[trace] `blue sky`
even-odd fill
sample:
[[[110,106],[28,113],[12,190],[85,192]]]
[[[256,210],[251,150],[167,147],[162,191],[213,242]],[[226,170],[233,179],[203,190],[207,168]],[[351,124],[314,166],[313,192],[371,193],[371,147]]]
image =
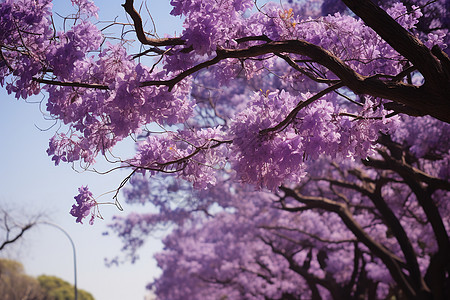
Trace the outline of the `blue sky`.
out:
[[[135,265],[127,264],[117,267],[107,268],[104,264],[104,258],[120,254],[121,243],[115,236],[103,237],[102,233],[113,216],[117,214],[124,215],[137,208],[124,206],[125,212],[120,212],[113,206],[104,206],[101,211],[105,220],[96,220],[94,226],[76,224],[74,218],[68,214],[79,186],[87,184],[96,196],[116,188],[128,173],[118,171],[108,175],[100,175],[90,172],[78,173],[72,170],[70,165],[55,166],[46,153],[49,138],[54,134],[56,128],[50,128],[53,123],[45,120],[39,102],[43,100],[43,95],[28,99],[29,104],[17,99],[0,89],[0,156],[3,160],[0,164],[0,208],[12,210],[16,216],[25,218],[37,214],[45,214],[45,219],[61,226],[70,234],[76,245],[78,265],[78,286],[92,293],[97,300],[110,299],[143,299],[145,292],[145,285],[160,272],[151,255],[162,246],[157,239],[151,240],[141,253],[141,258]],[[24,264],[27,273],[34,276],[42,274],[55,275],[73,283],[73,266],[72,249],[70,243],[63,233],[48,225],[39,225],[26,235],[22,241],[7,248],[0,256],[18,260]],[[181,32],[181,21],[177,18],[169,16],[169,0],[149,0],[147,3],[157,26],[157,31],[160,36]],[[110,20],[117,16],[123,18],[125,14],[118,0],[94,1],[100,8],[100,20]],[[69,0],[56,0],[54,7],[54,11],[62,11],[71,5]],[[120,151],[131,152],[134,147],[130,144],[124,144]]]

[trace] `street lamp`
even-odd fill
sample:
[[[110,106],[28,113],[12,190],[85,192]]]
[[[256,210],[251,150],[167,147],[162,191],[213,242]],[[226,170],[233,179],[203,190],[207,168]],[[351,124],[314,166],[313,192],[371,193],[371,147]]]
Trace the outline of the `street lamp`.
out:
[[[76,252],[75,245],[72,239],[68,233],[60,226],[56,224],[50,222],[44,221],[38,223],[40,224],[44,224],[52,226],[58,229],[64,233],[69,240],[72,246],[73,252],[74,272],[74,286],[75,300],[77,300],[77,275],[76,255]]]

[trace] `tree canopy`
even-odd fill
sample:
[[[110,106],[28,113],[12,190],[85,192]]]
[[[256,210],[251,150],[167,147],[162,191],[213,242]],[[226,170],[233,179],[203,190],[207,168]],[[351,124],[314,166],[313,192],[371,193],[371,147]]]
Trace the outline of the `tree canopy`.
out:
[[[22,264],[16,261],[4,259],[0,259],[0,295],[2,299],[9,299],[13,300],[24,299],[42,299],[41,296],[42,296],[39,284],[36,279],[32,277],[25,274],[24,269]]]
[[[71,300],[75,299],[74,288],[71,284],[55,276],[40,275],[36,278],[26,275],[23,265],[19,262],[12,260],[4,259],[0,259],[0,298],[6,300]],[[78,290],[78,299],[83,300],[94,300],[94,297],[89,293],[83,290]]]
[[[45,300],[71,300],[75,299],[74,290],[73,285],[55,276],[41,275],[36,278],[42,290],[45,295]],[[77,290],[77,298],[81,300],[94,300],[94,298],[89,292],[82,290]]]
[[[97,8],[91,0],[72,0],[74,14],[61,18],[53,12],[51,0],[4,0],[0,2],[0,84],[19,99],[44,92],[47,113],[61,125],[50,142],[47,152],[56,165],[66,162],[83,169],[92,169],[96,159],[103,156],[114,169],[130,170],[112,198],[119,209],[118,195],[122,190],[127,203],[150,204],[151,211],[116,217],[110,228],[123,239],[125,258],[135,261],[147,235],[170,225],[163,252],[156,256],[163,274],[148,286],[162,299],[369,299],[447,299],[450,295],[450,204],[450,60],[448,56],[449,1],[408,0],[404,2],[359,0],[262,1],[246,0],[172,0],[172,15],[182,17],[184,28],[180,35],[161,38],[146,24],[138,4],[128,0],[122,5],[129,22],[97,23]],[[87,216],[91,225],[98,215],[99,203],[87,186],[81,187],[70,212],[81,223]],[[125,138],[136,141],[136,153],[131,157],[114,157],[113,148]],[[116,37],[109,33],[108,28],[118,28]]]

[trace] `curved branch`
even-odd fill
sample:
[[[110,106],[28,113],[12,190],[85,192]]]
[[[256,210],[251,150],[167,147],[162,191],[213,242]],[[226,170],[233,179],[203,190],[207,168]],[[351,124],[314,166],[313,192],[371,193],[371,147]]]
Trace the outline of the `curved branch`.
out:
[[[398,161],[394,164],[390,164],[383,160],[379,160],[372,158],[368,158],[368,160],[362,162],[366,165],[373,167],[377,169],[387,170],[391,170],[399,173],[399,170],[404,169],[400,172],[406,172],[409,174],[410,178],[417,182],[422,182],[427,184],[429,189],[433,192],[438,189],[450,191],[450,182],[433,176],[422,171],[410,165],[405,162],[400,162]],[[381,153],[385,153],[380,150],[379,151]],[[393,161],[393,159],[388,159]]]
[[[417,260],[417,256],[405,230],[397,217],[386,202],[382,195],[381,190],[384,185],[389,182],[389,178],[381,177],[368,187],[364,187],[357,184],[340,180],[328,178],[324,180],[341,187],[353,190],[366,196],[370,199],[380,213],[380,215],[386,225],[390,228],[401,248],[410,272],[410,276],[414,281],[414,285],[418,287],[422,287],[423,291],[429,292],[428,288],[422,279],[420,269]],[[359,180],[364,180],[365,177],[357,176]],[[356,176],[355,172],[351,172]]]
[[[285,119],[275,126],[267,129],[261,130],[259,134],[262,135],[266,134],[270,132],[282,130],[286,126],[295,118],[299,111],[313,102],[319,99],[330,92],[338,89],[343,86],[343,82],[339,82],[323,90],[305,101],[299,103],[288,115]]]
[[[30,229],[36,224],[34,223],[30,223],[21,228],[19,233],[13,238],[5,241],[0,245],[0,251],[3,250],[6,245],[13,243],[19,239],[21,237],[22,237],[25,232]]]
[[[413,63],[414,66],[422,73],[428,84],[432,85],[436,88],[442,88],[449,91],[449,78],[445,71],[445,67],[437,57],[419,40],[400,25],[382,9],[369,0],[342,0],[345,4],[392,47],[398,52]]]
[[[182,72],[173,78],[168,80],[164,80],[148,81],[142,82],[141,85],[142,87],[149,86],[168,86],[170,92],[172,90],[177,83],[196,72],[213,65],[216,64],[227,57],[223,58],[221,56],[217,55],[216,57],[212,59],[199,64],[189,69]]]
[[[375,189],[369,196],[372,202],[381,214],[382,217],[387,226],[390,228],[401,248],[408,266],[410,277],[414,282],[414,286],[422,291],[420,292],[430,293],[430,291],[423,280],[419,266],[417,256],[406,232],[400,221],[388,205],[382,196],[381,190],[383,185],[383,177],[377,181]]]
[[[410,277],[414,282],[414,286],[419,287],[424,292],[429,293],[429,289],[422,278],[416,254],[405,230],[400,221],[388,205],[382,195],[381,191],[383,186],[390,181],[390,178],[382,177],[375,181],[375,183],[367,187],[361,186],[355,183],[330,178],[322,179],[333,184],[344,188],[353,190],[368,197],[372,202],[380,213],[381,217],[388,228],[390,228],[401,248],[410,272]],[[361,180],[364,181],[365,179],[363,175],[359,175],[356,171],[351,173],[356,176]]]
[[[55,80],[51,80],[38,78],[32,78],[32,80],[36,82],[50,85],[65,86],[75,87],[92,88],[96,89],[109,90],[109,87],[106,85],[77,82],[64,82]]]
[[[132,0],[126,0],[124,4],[122,4],[125,10],[133,20],[136,33],[138,40],[143,44],[157,47],[160,46],[167,46],[184,45],[185,41],[180,38],[164,38],[158,39],[148,38],[143,29],[143,25],[141,17],[135,9],[133,5],[134,1]]]
[[[339,82],[339,80],[337,80],[322,78],[316,76],[310,71],[300,66],[293,60],[289,57],[289,56],[277,53],[274,55],[276,55],[287,62],[292,68],[306,76],[312,80],[317,82],[320,83],[330,83],[330,84]]]
[[[392,157],[385,152],[380,150],[379,153],[383,156],[384,161],[371,159],[362,162],[366,165],[381,169],[389,169],[394,171],[400,175],[415,194],[420,205],[423,209],[430,223],[435,234],[439,249],[439,252],[444,253],[449,253],[450,249],[450,243],[449,236],[445,228],[442,217],[431,196],[433,190],[422,186],[422,180],[418,180],[418,175],[414,168],[410,167],[403,161],[398,160]],[[420,175],[419,179],[427,179]],[[450,264],[450,260],[447,258],[447,264]]]
[[[182,72],[170,80],[160,81],[150,81],[142,82],[141,86],[146,86],[155,85],[159,86],[164,85],[168,86],[170,90],[179,82],[190,75],[202,69],[213,65],[223,60],[231,58],[248,58],[270,54],[289,53],[302,55],[307,57],[327,68],[339,78],[343,84],[357,94],[365,94],[395,101],[406,105],[416,110],[421,111],[445,122],[450,123],[450,115],[449,94],[445,94],[445,89],[431,89],[425,85],[420,87],[400,82],[396,78],[392,81],[387,80],[383,80],[377,76],[363,76],[354,70],[340,59],[330,52],[317,45],[301,40],[288,40],[284,41],[272,41],[264,44],[252,46],[242,49],[228,49],[218,48],[216,51],[217,56]]]
[[[285,258],[289,264],[289,269],[290,269],[304,278],[307,282],[313,294],[313,299],[321,299],[317,289],[317,284],[325,288],[331,292],[333,296],[337,297],[340,293],[339,288],[333,280],[329,280],[320,278],[309,272],[307,267],[299,265],[293,257],[293,255],[279,249],[275,247],[272,241],[267,240],[261,236],[259,236],[262,242],[270,247],[273,253],[278,254]],[[342,299],[341,297],[336,299]]]
[[[409,298],[414,299],[418,296],[410,282],[402,271],[400,265],[404,263],[394,254],[390,252],[378,242],[372,239],[356,221],[353,217],[347,206],[341,203],[335,202],[329,199],[321,197],[315,197],[305,196],[296,191],[285,187],[281,187],[285,194],[310,208],[317,208],[336,213],[342,220],[349,230],[365,245],[371,250],[373,254],[380,258],[389,270],[391,275]]]
[[[25,232],[29,230],[37,224],[38,224],[39,215],[35,217],[35,220],[31,221],[30,219],[27,223],[23,225],[17,223],[13,220],[8,212],[0,208],[0,212],[4,216],[0,217],[0,221],[3,223],[0,227],[1,231],[5,231],[5,236],[4,241],[0,243],[0,251],[2,251],[7,245],[15,242],[23,236]],[[13,237],[10,236],[13,235]]]

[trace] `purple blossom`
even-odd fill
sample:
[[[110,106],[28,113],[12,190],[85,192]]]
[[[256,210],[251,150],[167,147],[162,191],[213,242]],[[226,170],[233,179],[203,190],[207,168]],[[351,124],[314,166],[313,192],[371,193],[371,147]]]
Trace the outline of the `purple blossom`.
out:
[[[87,16],[88,17],[98,17],[98,7],[90,0],[71,0],[72,4],[72,5],[77,6],[81,14],[83,14]]]
[[[92,194],[89,190],[87,186],[83,186],[78,189],[79,193],[78,195],[74,197],[77,203],[73,205],[71,211],[70,209],[70,214],[76,218],[76,222],[83,224],[82,220],[90,214],[92,215],[89,221],[89,225],[93,225],[96,214],[95,215],[95,210],[98,204],[93,198]]]

